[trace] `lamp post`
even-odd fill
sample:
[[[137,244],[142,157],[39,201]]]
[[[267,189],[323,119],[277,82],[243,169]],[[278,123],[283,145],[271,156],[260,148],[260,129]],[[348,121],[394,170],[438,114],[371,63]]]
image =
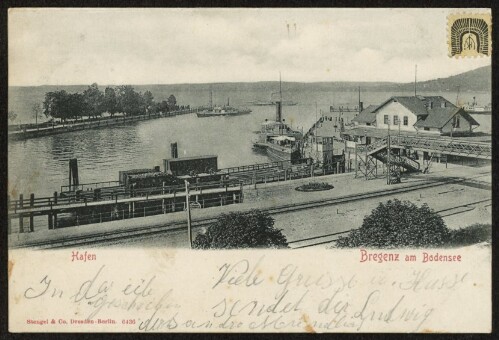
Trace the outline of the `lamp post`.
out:
[[[191,221],[190,205],[189,188],[189,183],[186,179],[185,181],[186,195],[186,205],[187,219],[188,233],[189,247],[192,248],[192,240]]]

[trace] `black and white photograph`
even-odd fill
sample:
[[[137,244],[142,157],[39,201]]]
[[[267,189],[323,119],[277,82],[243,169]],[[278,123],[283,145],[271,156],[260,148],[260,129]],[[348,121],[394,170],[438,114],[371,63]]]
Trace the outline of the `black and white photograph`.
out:
[[[8,234],[10,291],[11,330],[23,332],[149,331],[242,332],[489,332],[492,225],[492,24],[491,9],[473,8],[10,8],[8,16],[8,217],[4,224]],[[189,302],[190,321],[182,314],[183,302],[171,303],[175,310],[135,311],[101,300],[130,298],[133,288],[123,288],[135,271],[153,275],[138,260],[141,256],[153,258],[162,274],[142,278],[134,292],[146,305],[153,295],[144,292],[164,284],[157,278],[192,260],[191,270],[203,276],[197,280],[179,270],[177,282],[164,300],[174,301],[183,283],[188,291],[197,290],[199,307]],[[325,293],[319,270],[358,276],[344,282],[327,303],[314,295]],[[476,312],[482,305],[483,321],[437,321],[450,310]],[[319,278],[303,281],[297,276],[282,287],[288,268],[294,260]],[[266,276],[268,294],[249,307],[249,286],[258,284],[258,276]],[[411,276],[417,268],[426,268],[410,292],[399,296],[396,288],[404,275]],[[42,304],[64,304],[67,315],[48,315]],[[206,291],[240,284],[229,298]],[[106,276],[122,279],[109,286],[95,282]],[[376,284],[389,298],[373,295]],[[67,290],[55,281],[67,275]],[[265,262],[279,273],[266,275]],[[351,271],[334,259],[348,259]],[[92,279],[83,293],[80,283]],[[273,295],[273,284],[283,289]],[[455,299],[472,290],[466,299]],[[279,315],[273,323],[267,318]]]

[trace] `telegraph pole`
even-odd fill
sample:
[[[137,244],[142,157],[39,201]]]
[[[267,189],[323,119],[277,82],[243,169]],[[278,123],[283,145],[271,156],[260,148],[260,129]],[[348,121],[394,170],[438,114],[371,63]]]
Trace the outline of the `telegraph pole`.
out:
[[[186,179],[185,181],[186,195],[186,205],[187,219],[188,231],[188,235],[189,245],[191,249],[192,247],[192,240],[191,221],[190,203],[189,190],[189,183]]]
[[[415,74],[414,89],[414,94],[416,98],[417,95],[417,63],[415,66]]]
[[[390,173],[391,169],[390,162],[391,151],[390,140],[390,126],[388,123],[388,128],[387,147],[387,184],[390,184],[390,178],[391,174]]]

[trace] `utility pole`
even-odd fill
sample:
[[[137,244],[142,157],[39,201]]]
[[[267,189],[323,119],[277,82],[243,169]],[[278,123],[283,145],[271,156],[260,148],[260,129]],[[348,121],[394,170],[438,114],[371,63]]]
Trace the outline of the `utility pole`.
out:
[[[192,240],[191,221],[190,203],[189,190],[189,183],[186,179],[185,181],[186,195],[186,208],[187,216],[188,234],[189,246],[192,250]]]
[[[414,89],[414,94],[416,98],[417,95],[417,63],[415,66],[415,74]]]
[[[362,111],[361,106],[361,93],[360,86],[358,86],[358,111],[360,115],[361,109]]]
[[[390,179],[391,173],[390,175],[391,169],[390,158],[391,154],[390,137],[390,124],[388,124],[388,128],[387,145],[387,184],[390,184]]]
[[[317,102],[315,102],[315,116],[316,120],[315,125],[315,130],[314,132],[315,136],[316,152],[318,152],[318,141],[317,137],[318,133],[318,117],[317,106]]]
[[[401,122],[399,118],[398,123],[398,142],[400,148],[400,144],[401,130]]]

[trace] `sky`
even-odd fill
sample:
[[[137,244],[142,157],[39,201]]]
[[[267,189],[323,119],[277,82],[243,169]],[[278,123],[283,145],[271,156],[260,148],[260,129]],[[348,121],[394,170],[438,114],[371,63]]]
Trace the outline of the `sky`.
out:
[[[415,65],[418,69],[418,80],[426,80],[453,75],[491,64],[490,57],[449,59],[447,44],[447,15],[456,12],[463,13],[465,9],[208,9],[145,9],[131,8],[109,9],[69,9],[45,8],[41,9],[10,9],[8,18],[9,58],[9,86],[90,84],[95,82],[102,85],[135,84],[158,84],[261,81],[278,80],[280,71],[284,81],[312,82],[319,81],[376,81],[413,82]]]

